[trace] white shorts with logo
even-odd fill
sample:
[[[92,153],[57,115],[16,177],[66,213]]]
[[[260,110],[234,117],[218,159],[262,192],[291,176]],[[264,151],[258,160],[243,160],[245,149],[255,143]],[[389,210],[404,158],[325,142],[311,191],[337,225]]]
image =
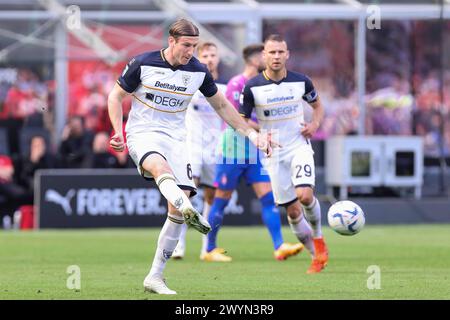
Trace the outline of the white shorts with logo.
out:
[[[315,183],[315,174],[314,153],[310,144],[307,144],[296,147],[291,150],[283,150],[280,156],[277,152],[270,158],[266,158],[263,160],[263,164],[268,172],[270,177],[272,188],[276,205],[286,205],[291,203],[297,199],[295,188],[298,187],[314,187]]]
[[[127,146],[131,157],[137,167],[139,173],[146,179],[153,179],[150,173],[146,171],[142,168],[142,163],[149,155],[157,153],[161,155],[168,163],[175,177],[177,185],[183,190],[187,190],[191,191],[191,196],[196,195],[196,187],[193,178],[192,168],[188,156],[186,142],[184,141],[177,140],[163,133],[153,132],[148,132],[146,133],[139,133],[127,134]]]

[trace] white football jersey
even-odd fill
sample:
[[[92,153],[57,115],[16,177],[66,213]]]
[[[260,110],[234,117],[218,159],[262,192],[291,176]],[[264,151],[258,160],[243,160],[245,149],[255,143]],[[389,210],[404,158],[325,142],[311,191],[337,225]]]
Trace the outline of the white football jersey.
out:
[[[134,58],[127,64],[117,82],[122,88],[133,95],[132,106],[125,129],[127,134],[147,132],[160,132],[178,140],[185,140],[186,135],[185,118],[186,111],[193,96],[198,90],[208,97],[214,96],[218,89],[205,65],[201,64],[194,56],[187,64],[174,67],[167,62],[162,50],[142,54]]]
[[[305,144],[310,146],[310,142],[301,134],[302,124],[304,122],[303,105],[303,101],[310,103],[315,102],[318,96],[310,79],[304,75],[299,73],[288,71],[286,77],[280,81],[276,82],[268,78],[264,71],[246,83],[241,100],[240,112],[245,118],[250,118],[253,110],[255,111],[258,122],[262,129],[270,131],[274,134],[274,139],[282,145],[282,149],[274,149],[283,153]]]

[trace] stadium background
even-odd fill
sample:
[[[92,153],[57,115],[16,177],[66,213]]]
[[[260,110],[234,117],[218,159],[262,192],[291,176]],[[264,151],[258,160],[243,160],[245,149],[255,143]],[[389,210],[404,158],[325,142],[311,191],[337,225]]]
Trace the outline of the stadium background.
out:
[[[14,200],[0,193],[1,216],[5,228],[14,225],[14,213],[20,207],[23,228],[40,225],[36,212],[53,222],[46,227],[145,226],[159,226],[163,217],[149,209],[139,218],[136,209],[129,213],[116,214],[116,222],[108,222],[112,213],[101,210],[98,203],[108,201],[108,195],[95,198],[94,213],[78,214],[77,199],[79,192],[65,174],[78,175],[82,167],[83,175],[104,174],[104,167],[122,171],[108,171],[118,182],[117,188],[144,188],[143,182],[131,177],[130,185],[120,184],[120,175],[136,176],[133,165],[129,159],[112,154],[102,133],[111,131],[107,113],[106,96],[126,62],[133,56],[144,51],[159,49],[165,45],[167,27],[178,15],[188,16],[201,26],[202,38],[218,42],[223,56],[219,74],[226,79],[241,71],[242,63],[239,53],[244,45],[261,41],[268,34],[276,32],[286,37],[291,53],[288,68],[311,75],[319,91],[326,110],[326,118],[314,138],[318,176],[317,188],[325,210],[339,196],[339,192],[327,193],[326,172],[334,169],[326,164],[326,143],[333,136],[415,136],[423,138],[423,182],[420,201],[409,189],[380,185],[348,186],[349,195],[365,209],[369,223],[397,223],[450,221],[448,194],[450,150],[450,3],[446,1],[406,0],[346,0],[258,1],[153,1],[149,0],[103,1],[97,4],[86,1],[4,1],[0,1],[0,149],[2,170],[9,171],[14,166],[14,174],[0,180],[4,187],[13,188]],[[260,224],[259,208],[250,189],[242,185],[234,208],[224,224]],[[30,169],[30,139],[35,135],[43,135],[47,144],[48,158]],[[83,129],[77,142],[64,144],[67,121],[78,116],[83,120]],[[54,191],[69,200],[73,216],[64,211],[63,204],[48,193]],[[85,189],[108,188],[107,182],[98,187],[92,184],[101,180],[85,178],[78,188]],[[49,185],[37,183],[32,179],[38,168],[51,169],[38,174]],[[370,24],[370,19],[379,8],[381,28]],[[76,222],[70,218],[88,216],[94,220]],[[163,200],[153,199],[149,202],[157,207],[165,205]],[[130,106],[130,99],[124,102],[125,118]],[[32,221],[32,202],[36,205]]]
[[[168,299],[195,300],[214,299],[226,304],[228,299],[269,299],[277,311],[304,312],[306,307],[287,303],[282,308],[273,300],[350,299],[354,310],[354,299],[449,299],[450,206],[448,165],[450,161],[450,0],[233,0],[209,1],[187,0],[154,1],[150,0],[0,0],[0,218],[0,299],[123,299],[156,300]],[[218,42],[222,54],[221,75],[226,78],[240,71],[243,63],[238,55],[244,45],[261,41],[268,33],[277,32],[286,36],[291,53],[288,67],[312,76],[324,102],[326,118],[313,140],[317,170],[317,189],[323,212],[324,235],[330,250],[329,266],[314,278],[304,273],[310,262],[306,253],[282,262],[275,261],[267,230],[262,226],[258,202],[249,188],[242,184],[227,210],[218,241],[234,259],[230,264],[201,263],[198,258],[201,238],[195,230],[188,230],[186,255],[183,260],[169,262],[165,274],[168,284],[179,293],[171,298],[143,293],[142,282],[151,262],[166,209],[158,190],[139,177],[129,159],[108,150],[109,123],[106,110],[106,96],[126,62],[135,54],[165,46],[167,26],[179,15],[187,16],[201,26],[202,39]],[[326,209],[344,192],[362,207],[366,215],[366,226],[357,236],[341,237],[326,226]],[[173,314],[175,304],[145,301],[145,312],[153,317],[158,310]],[[330,185],[330,173],[343,172],[353,175],[352,180]],[[296,241],[283,216],[283,235],[286,241]],[[114,302],[100,312],[131,311]],[[417,150],[405,148],[410,138],[418,138]],[[47,152],[41,157],[43,147],[36,135],[44,137]],[[334,315],[346,305],[339,302],[339,308],[328,308]],[[36,313],[36,305],[20,310]],[[392,153],[386,157],[379,153],[390,148]],[[355,147],[353,154],[345,153],[348,147]],[[124,109],[129,110],[130,100],[124,102]],[[380,29],[375,20],[379,9]],[[196,205],[201,206],[201,198],[195,198]],[[82,279],[74,277],[78,268]],[[374,140],[385,144],[377,147]]]

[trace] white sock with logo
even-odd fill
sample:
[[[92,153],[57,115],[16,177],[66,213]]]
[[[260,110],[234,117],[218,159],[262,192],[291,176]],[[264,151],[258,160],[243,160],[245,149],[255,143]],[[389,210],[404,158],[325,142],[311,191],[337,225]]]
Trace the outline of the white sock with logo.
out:
[[[307,220],[311,226],[313,231],[313,237],[316,238],[321,238],[322,236],[321,221],[321,211],[320,204],[316,197],[315,198],[314,196],[313,201],[310,205],[306,206],[303,206],[304,212],[305,212],[305,216]]]
[[[312,257],[315,255],[314,245],[312,235],[312,230],[306,219],[302,217],[302,215],[301,214],[298,218],[294,219],[293,219],[288,216],[288,221],[291,229],[298,239],[307,249],[310,253]]]
[[[175,177],[171,174],[166,173],[161,175],[156,179],[156,183],[160,191],[170,204],[172,204],[177,210],[181,211],[187,207],[192,207],[192,205],[185,193],[177,185],[175,181]]]
[[[158,239],[158,243],[156,251],[152,265],[148,277],[151,277],[155,275],[162,275],[163,271],[168,260],[171,256],[177,244],[184,222],[183,218],[180,216],[178,216],[168,213],[168,216],[161,231]]]

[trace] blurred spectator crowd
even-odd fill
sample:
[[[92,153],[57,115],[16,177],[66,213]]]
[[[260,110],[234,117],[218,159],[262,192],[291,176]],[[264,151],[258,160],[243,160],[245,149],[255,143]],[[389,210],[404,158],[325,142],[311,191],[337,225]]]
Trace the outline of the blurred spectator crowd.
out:
[[[450,54],[450,21],[442,24],[438,21],[383,21],[380,29],[366,30],[366,91],[365,102],[366,108],[365,135],[419,135],[424,137],[425,153],[428,160],[442,157],[450,158]],[[351,21],[312,21],[266,20],[264,27],[264,34],[275,33],[283,34],[287,40],[290,52],[289,68],[304,73],[312,78],[318,90],[324,105],[326,114],[324,122],[314,138],[323,140],[332,135],[355,134],[358,130],[360,113],[358,106],[355,79],[355,23]],[[311,110],[306,110],[306,117],[311,117]],[[444,34],[442,42],[440,33]],[[434,161],[424,161],[429,164]]]
[[[133,168],[134,166],[127,152],[117,153],[110,149],[109,140],[111,133],[111,129],[107,115],[106,103],[107,89],[99,87],[92,78],[96,75],[94,71],[90,79],[83,79],[83,83],[95,83],[78,91],[85,93],[73,96],[71,104],[79,103],[79,108],[69,109],[67,121],[57,146],[54,142],[54,93],[55,87],[53,81],[46,81],[39,78],[38,72],[30,68],[0,68],[0,212],[0,216],[6,214],[10,215],[19,208],[33,204],[34,178],[35,172],[40,169],[69,168]]]

